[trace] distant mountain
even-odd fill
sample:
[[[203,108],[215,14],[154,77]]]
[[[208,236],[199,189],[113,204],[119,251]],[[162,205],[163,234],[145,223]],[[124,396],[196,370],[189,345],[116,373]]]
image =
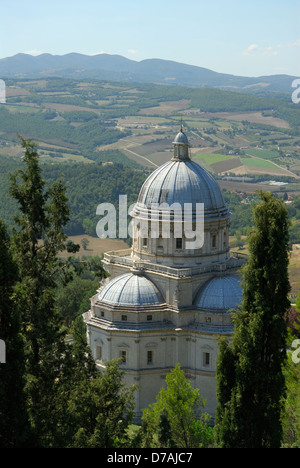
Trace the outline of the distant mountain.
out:
[[[100,54],[92,56],[75,53],[61,55],[42,54],[38,56],[33,56],[21,53],[14,56],[0,59],[0,78],[28,78],[59,77],[78,79],[84,78],[110,80],[179,85],[193,87],[215,87],[223,89],[252,92],[263,91],[277,91],[287,93],[291,93],[291,83],[296,77],[285,75],[276,75],[257,77],[246,77],[220,73],[204,68],[162,59],[149,59],[138,62],[118,55]]]

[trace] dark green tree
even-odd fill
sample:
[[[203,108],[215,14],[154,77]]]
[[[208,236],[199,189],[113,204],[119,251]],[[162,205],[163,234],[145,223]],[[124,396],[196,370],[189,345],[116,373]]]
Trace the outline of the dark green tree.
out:
[[[246,448],[272,448],[280,447],[282,436],[281,415],[285,392],[285,381],[282,369],[286,359],[286,344],[287,332],[286,315],[290,306],[288,295],[290,288],[288,274],[289,250],[289,227],[287,210],[282,200],[276,198],[270,193],[260,192],[261,202],[255,206],[254,213],[255,228],[249,237],[249,259],[243,271],[243,300],[241,310],[234,313],[234,322],[235,328],[231,345],[223,341],[220,346],[219,360],[217,369],[218,391],[218,403],[216,425],[219,443],[223,447]]]
[[[24,346],[21,328],[20,310],[17,306],[14,299],[15,290],[14,292],[15,285],[18,279],[18,271],[16,263],[13,259],[11,248],[10,239],[4,224],[0,219],[0,338],[5,344],[5,362],[0,363],[0,448],[17,448],[24,447],[29,439],[29,428],[25,402],[24,384],[25,375]]]
[[[163,409],[159,417],[158,438],[159,443],[161,448],[162,447],[167,447],[165,448],[173,447],[175,446],[174,442],[172,439],[172,432],[170,422],[168,416],[167,410]]]
[[[54,431],[55,419],[50,416],[56,412],[54,394],[60,377],[62,357],[65,353],[65,331],[62,327],[61,320],[55,306],[55,293],[56,283],[60,268],[57,256],[60,251],[65,249],[66,237],[63,231],[63,226],[67,223],[69,214],[65,190],[60,180],[56,181],[50,188],[46,189],[39,163],[39,158],[33,143],[22,138],[21,142],[25,151],[23,158],[24,168],[18,170],[11,177],[10,194],[17,200],[19,207],[19,213],[15,218],[17,226],[14,230],[12,237],[16,262],[19,270],[20,280],[17,286],[19,305],[22,309],[22,330],[25,340],[26,374],[26,388],[31,427],[34,431],[37,446],[51,446],[51,439]]]
[[[68,243],[64,228],[69,218],[69,213],[65,188],[59,179],[48,188],[44,182],[38,156],[34,143],[21,139],[24,152],[23,162],[25,166],[12,175],[10,193],[19,204],[19,213],[16,217],[16,226],[12,235],[13,252],[19,276],[14,289],[15,304],[21,312],[21,331],[24,337],[25,381],[26,406],[30,427],[30,446],[47,448],[79,446],[82,440],[89,446],[107,446],[121,434],[130,419],[131,401],[127,392],[121,388],[120,378],[114,369],[103,376],[97,372],[86,341],[84,326],[81,316],[77,317],[71,327],[73,342],[69,342],[63,316],[56,305],[58,285],[67,284],[77,274],[90,268],[99,279],[104,273],[103,268],[97,259],[86,261],[65,261],[59,258],[59,253],[66,250],[76,252],[79,246]],[[78,402],[78,411],[73,414],[71,410],[74,400]],[[80,395],[82,400],[75,400]],[[84,439],[83,434],[89,434]]]
[[[55,447],[60,448],[69,448],[76,447],[75,434],[87,431],[90,427],[89,413],[98,412],[92,406],[92,400],[90,400],[90,406],[88,409],[88,400],[91,395],[90,388],[93,381],[101,377],[99,372],[96,369],[95,362],[91,355],[90,349],[87,344],[86,333],[86,328],[81,316],[77,316],[72,325],[72,341],[68,343],[68,348],[63,360],[63,371],[60,376],[59,384],[54,395],[56,412],[55,419],[56,424],[55,428]],[[82,398],[82,405],[78,405],[76,410],[72,403],[79,394]]]
[[[15,218],[17,227],[14,229],[12,237],[14,254],[19,274],[19,280],[16,285],[16,302],[22,313],[22,331],[24,338],[26,383],[25,387],[28,411],[33,438],[32,444],[38,447],[62,446],[66,430],[64,424],[65,399],[68,394],[70,379],[76,385],[76,376],[80,381],[81,375],[79,369],[90,370],[90,356],[84,352],[80,353],[66,342],[66,326],[56,304],[56,292],[58,286],[71,280],[76,272],[84,268],[82,262],[73,263],[59,259],[59,253],[65,250],[78,252],[78,245],[69,245],[64,228],[69,219],[69,211],[65,189],[60,179],[54,182],[50,187],[46,187],[39,162],[39,157],[34,143],[20,138],[24,150],[23,167],[11,175],[10,193],[19,204],[19,213]],[[101,276],[102,266],[96,273]]]
[[[99,280],[84,279],[76,275],[73,280],[68,283],[67,285],[63,284],[58,288],[56,296],[57,300],[56,302],[61,316],[66,326],[69,328],[78,315],[80,315],[88,310],[90,306],[90,299],[95,293],[95,292],[99,287]]]
[[[116,360],[106,363],[106,368],[93,379],[82,379],[81,384],[76,386],[68,401],[68,409],[69,415],[75,429],[73,434],[72,447],[79,448],[104,448],[121,447],[125,448],[129,444],[128,433],[128,428],[132,421],[134,408],[134,386],[128,387],[123,383],[124,371],[119,369],[119,361]]]
[[[89,244],[89,240],[86,238],[82,238],[81,240],[81,244],[84,250],[87,250],[87,248]]]
[[[213,430],[209,431],[211,435],[203,440],[202,436],[205,432],[204,428],[210,423],[206,414],[201,413],[202,409],[205,405],[205,401],[199,394],[199,389],[193,389],[190,383],[186,378],[178,363],[172,371],[166,377],[166,388],[162,388],[156,398],[156,402],[143,410],[142,423],[142,445],[145,447],[161,447],[164,443],[163,447],[193,448],[202,447],[204,443],[208,445],[212,443],[213,439]]]
[[[298,448],[300,447],[300,315],[298,315],[290,325],[287,342],[288,346],[287,361],[285,367],[286,388],[285,405],[283,415],[283,430],[284,434],[283,439],[283,446]],[[300,313],[300,294],[298,294],[296,305],[296,311]]]

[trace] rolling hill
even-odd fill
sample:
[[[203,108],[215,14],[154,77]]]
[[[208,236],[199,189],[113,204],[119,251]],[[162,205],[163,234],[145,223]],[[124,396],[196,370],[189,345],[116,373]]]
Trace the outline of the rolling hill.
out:
[[[10,78],[39,78],[55,76],[64,78],[114,80],[132,82],[159,83],[195,87],[215,87],[223,89],[245,91],[243,92],[272,91],[291,93],[291,83],[296,77],[285,75],[277,75],[257,77],[245,77],[228,74],[220,73],[205,68],[162,59],[149,59],[138,62],[118,55],[100,54],[91,56],[75,53],[71,53],[59,56],[45,53],[37,56],[19,53],[11,57],[0,59],[0,75],[1,79]]]

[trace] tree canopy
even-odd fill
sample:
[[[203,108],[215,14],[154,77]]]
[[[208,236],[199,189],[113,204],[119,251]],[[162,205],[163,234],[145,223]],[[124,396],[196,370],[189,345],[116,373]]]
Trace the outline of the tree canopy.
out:
[[[69,218],[69,210],[64,186],[61,180],[55,180],[50,187],[46,187],[35,146],[32,142],[21,139],[24,150],[23,166],[12,175],[10,192],[20,207],[13,232],[9,237],[4,225],[0,221],[0,320],[1,332],[7,344],[9,363],[0,369],[1,375],[4,379],[1,389],[1,399],[0,406],[1,424],[0,446],[15,448],[19,446],[35,448],[71,447],[78,446],[78,434],[89,434],[88,438],[95,437],[94,446],[111,446],[115,443],[119,444],[132,416],[132,390],[122,390],[122,375],[117,364],[109,364],[103,376],[97,371],[87,343],[81,317],[76,317],[72,325],[73,340],[70,344],[67,338],[66,319],[61,314],[57,305],[57,289],[62,283],[66,284],[81,270],[83,265],[60,260],[58,253],[67,248],[67,239],[64,228]],[[103,440],[96,437],[97,425],[102,428],[108,424],[107,434]],[[98,267],[95,261],[95,270],[99,278],[104,274],[102,266]],[[83,403],[87,395],[91,398],[90,407],[84,407]],[[89,409],[93,414],[92,420],[83,417]],[[123,420],[113,436],[114,423]],[[68,248],[75,251],[78,247],[72,244]],[[75,401],[79,393],[82,399]]]
[[[193,389],[190,383],[186,378],[178,363],[166,376],[166,388],[162,388],[156,398],[156,402],[151,405],[143,411],[142,424],[142,437],[146,446],[159,447],[167,447],[190,448],[194,447],[208,446],[213,441],[212,428],[208,425],[210,417],[205,414],[201,414],[205,404],[205,400],[199,394],[199,389]]]
[[[222,447],[247,448],[269,448],[280,447],[282,436],[281,415],[285,390],[285,382],[283,368],[286,358],[286,347],[287,329],[286,316],[290,306],[288,295],[290,288],[288,274],[289,249],[288,214],[283,201],[277,199],[270,193],[260,192],[261,201],[254,209],[254,218],[255,226],[249,238],[249,259],[243,271],[243,300],[241,310],[234,314],[234,332],[231,345],[225,340],[221,340],[217,374],[218,382],[217,434]]]

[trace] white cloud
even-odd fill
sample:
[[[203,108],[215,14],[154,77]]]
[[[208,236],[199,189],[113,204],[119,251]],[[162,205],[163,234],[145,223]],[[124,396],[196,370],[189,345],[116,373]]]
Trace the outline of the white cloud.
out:
[[[274,56],[278,55],[278,51],[274,50],[274,48],[272,47],[268,47],[264,49],[261,49],[261,55],[266,56]]]
[[[129,49],[127,52],[130,54],[135,55],[139,53],[139,51],[135,49]]]
[[[288,46],[293,47],[299,47],[300,45],[300,39],[298,39],[293,42],[288,44]]]
[[[272,47],[271,46],[267,47],[261,47],[256,44],[250,44],[247,49],[245,49],[242,53],[243,55],[254,56],[274,56],[278,55],[278,52]]]
[[[102,51],[98,52],[88,54],[88,55],[93,56],[104,54],[108,54],[108,52]]]
[[[247,48],[247,52],[257,51],[256,50],[258,49],[258,45],[256,44],[252,44]]]
[[[34,56],[37,56],[42,54],[43,52],[36,50],[30,50],[23,53],[26,54]]]

